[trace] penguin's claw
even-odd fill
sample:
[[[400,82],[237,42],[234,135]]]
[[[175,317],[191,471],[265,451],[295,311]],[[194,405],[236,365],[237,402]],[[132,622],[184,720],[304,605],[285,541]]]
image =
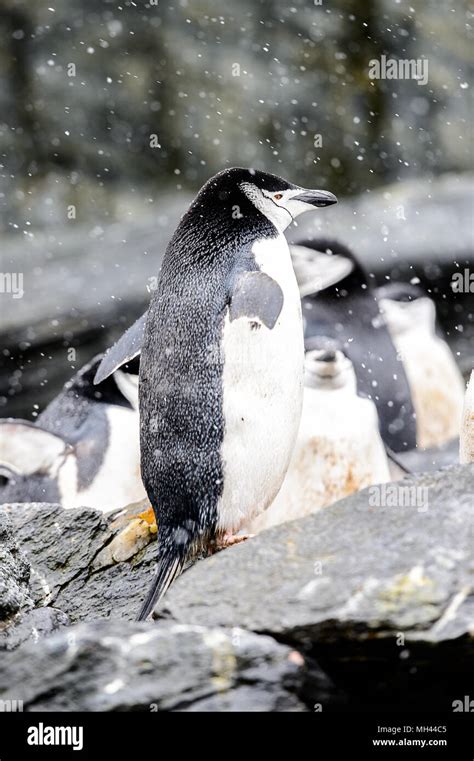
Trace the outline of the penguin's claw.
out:
[[[144,511],[135,515],[131,516],[131,518],[139,518],[147,523],[149,528],[149,533],[156,534],[158,530],[155,515],[152,507],[151,506]]]
[[[216,540],[215,547],[216,551],[221,550],[234,545],[239,544],[255,536],[254,534],[234,535],[229,533],[225,533],[225,534]]]

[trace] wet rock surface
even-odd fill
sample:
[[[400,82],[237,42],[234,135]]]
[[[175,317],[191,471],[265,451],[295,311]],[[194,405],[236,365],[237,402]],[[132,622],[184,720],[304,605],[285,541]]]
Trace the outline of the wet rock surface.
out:
[[[472,624],[472,564],[474,468],[467,466],[367,489],[338,502],[307,518],[287,523],[229,550],[202,561],[176,581],[166,598],[166,611],[174,620],[189,623],[228,626],[240,625],[249,629],[303,641],[309,635],[320,641],[330,641],[341,637],[358,640],[373,636],[382,638],[400,630],[417,639],[424,637],[433,641],[465,635]],[[398,504],[383,506],[393,497]],[[399,504],[406,494],[406,506]]]
[[[474,467],[457,467],[399,482],[395,488],[406,491],[396,492],[366,490],[341,501],[310,517],[272,529],[259,537],[201,562],[177,581],[166,598],[161,616],[189,623],[228,627],[236,624],[252,631],[268,634],[299,649],[307,659],[306,699],[330,708],[446,710],[466,687],[466,671],[473,668],[474,594],[473,537]]]
[[[55,505],[2,506],[0,517],[10,525],[24,559],[13,575],[23,587],[9,608],[2,608],[0,696],[24,700],[27,710],[297,710],[451,710],[451,702],[466,693],[466,675],[473,667],[474,610],[472,549],[473,540],[474,466],[458,466],[365,490],[304,519],[282,525],[196,563],[174,583],[154,621],[132,623],[153,574],[156,546],[150,527],[139,515],[144,503],[108,516],[86,508],[66,511]],[[2,550],[11,549],[13,533],[4,532]]]
[[[135,624],[123,621],[119,628],[113,620],[78,624],[53,636],[40,647],[27,646],[6,659],[0,673],[0,693],[4,699],[14,695],[23,700],[26,710],[99,711],[121,710],[226,711],[246,710],[271,711],[300,711],[306,708],[295,694],[302,680],[301,662],[288,647],[276,643],[273,639],[237,629],[230,631],[201,627],[168,624],[158,628],[152,623]]]
[[[138,503],[125,510],[105,515],[91,508],[64,510],[60,505],[38,504],[19,504],[0,508],[0,512],[8,515],[17,541],[21,546],[30,565],[30,594],[36,606],[53,605],[63,611],[73,622],[93,617],[123,617],[133,619],[138,609],[140,594],[144,595],[153,567],[156,549],[147,545],[155,539],[146,522],[138,517],[143,505]]]
[[[14,529],[7,513],[1,510],[0,515],[0,621],[6,620],[18,613],[21,607],[32,605],[28,584],[30,577],[30,569],[29,564],[24,554],[20,549]]]
[[[39,639],[69,624],[70,620],[67,615],[58,609],[46,606],[44,607],[33,608],[24,612],[17,616],[9,624],[2,626],[0,623],[0,650],[14,650],[26,642],[31,641],[36,644]]]
[[[7,236],[2,239],[1,268],[3,272],[21,273],[24,293],[20,299],[8,294],[6,306],[2,311],[0,337],[4,351],[0,359],[0,415],[5,416],[31,417],[33,410],[31,399],[41,411],[77,370],[99,352],[106,350],[148,307],[151,289],[155,287],[163,253],[186,205],[185,195],[182,199],[161,200],[159,211],[152,216],[141,211],[133,222],[94,226],[77,221],[66,227],[47,232],[39,231],[32,237],[22,238]]]

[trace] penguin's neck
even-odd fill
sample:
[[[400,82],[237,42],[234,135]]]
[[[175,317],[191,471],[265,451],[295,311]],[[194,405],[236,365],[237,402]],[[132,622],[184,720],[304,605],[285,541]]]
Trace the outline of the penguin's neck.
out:
[[[278,237],[279,233],[273,222],[254,206],[248,198],[243,193],[224,201],[213,200],[212,204],[209,200],[197,198],[183,218],[179,227],[184,229],[203,230],[211,239],[219,242],[228,248],[231,243],[235,249],[241,249],[250,245],[257,240]]]
[[[278,282],[284,292],[288,281],[291,281],[292,291],[296,283],[296,278],[293,267],[289,247],[287,242],[285,236],[274,228],[271,236],[255,239],[250,249],[250,254],[258,269]]]
[[[338,392],[352,396],[357,393],[357,385],[355,373],[352,367],[343,369],[338,372],[326,375],[313,371],[311,368],[305,367],[304,383],[305,387],[312,389],[316,389],[328,392],[338,391]]]

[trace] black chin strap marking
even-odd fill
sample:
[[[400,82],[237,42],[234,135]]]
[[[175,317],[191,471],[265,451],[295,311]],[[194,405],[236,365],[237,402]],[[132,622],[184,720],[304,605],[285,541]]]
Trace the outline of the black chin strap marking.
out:
[[[274,201],[274,199],[270,198],[268,199],[278,208],[288,213],[291,219],[291,221],[294,221],[294,219],[290,211],[283,206],[281,206]]]

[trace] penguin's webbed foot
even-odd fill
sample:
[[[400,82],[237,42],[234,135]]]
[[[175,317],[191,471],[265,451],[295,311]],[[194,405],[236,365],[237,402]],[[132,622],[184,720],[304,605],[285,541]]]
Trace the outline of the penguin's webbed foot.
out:
[[[146,509],[146,510],[139,513],[136,515],[130,517],[133,518],[139,518],[144,521],[148,524],[149,532],[153,534],[156,534],[158,530],[156,520],[155,514],[151,506]]]
[[[254,534],[250,534],[234,535],[230,533],[225,533],[218,538],[217,537],[212,546],[212,551],[215,552],[222,550],[234,545],[239,544],[254,536]]]

